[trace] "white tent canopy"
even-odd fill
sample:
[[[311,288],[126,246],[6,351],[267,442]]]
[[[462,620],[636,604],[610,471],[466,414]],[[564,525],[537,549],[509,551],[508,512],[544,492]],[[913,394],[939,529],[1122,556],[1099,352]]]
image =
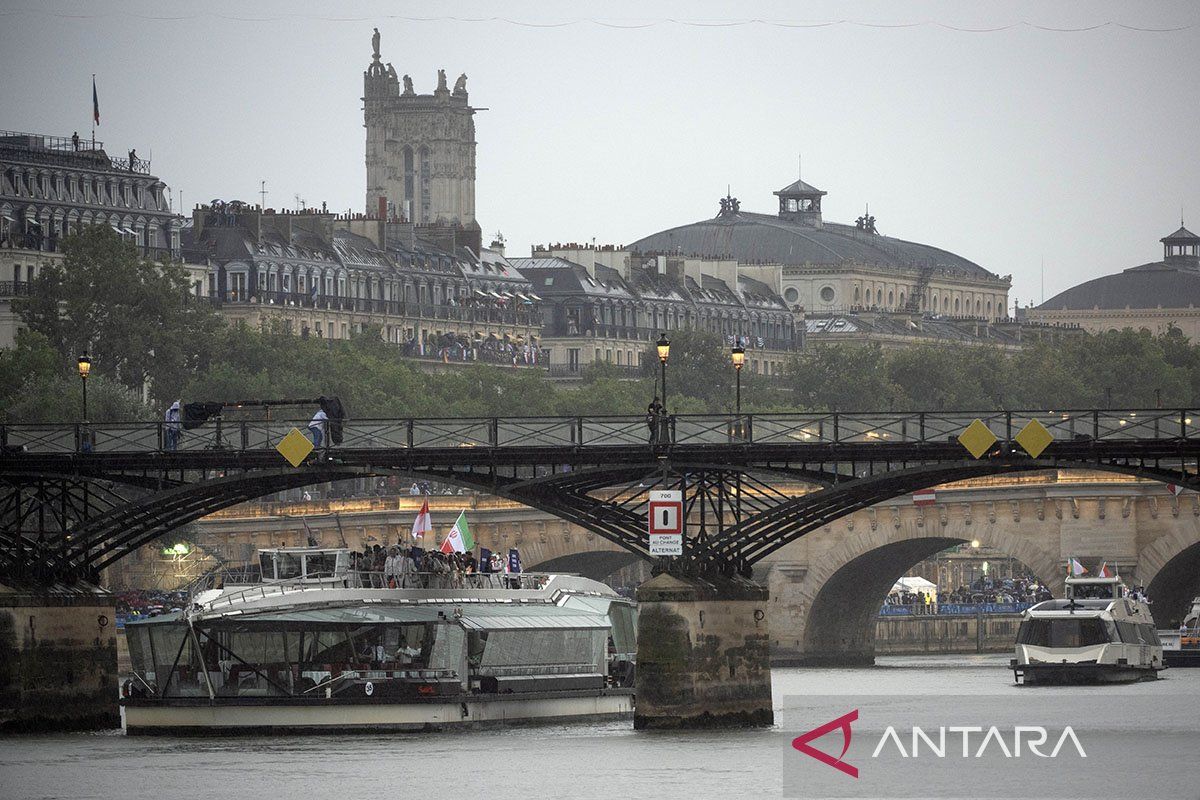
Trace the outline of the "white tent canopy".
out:
[[[935,601],[937,597],[937,584],[920,577],[901,577],[894,585],[891,590],[891,593],[909,592],[912,593],[922,593],[931,596]]]

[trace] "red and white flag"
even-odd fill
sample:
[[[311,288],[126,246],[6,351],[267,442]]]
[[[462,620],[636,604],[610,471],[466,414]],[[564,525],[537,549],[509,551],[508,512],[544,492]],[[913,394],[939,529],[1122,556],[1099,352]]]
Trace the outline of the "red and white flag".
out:
[[[1165,485],[1168,491],[1168,492],[1174,496],[1178,496],[1186,490],[1177,484],[1169,483]]]
[[[417,540],[422,540],[425,533],[432,531],[431,517],[428,505],[428,501],[424,500],[412,527],[412,537]]]
[[[1103,562],[1098,570],[1097,577],[1105,578],[1109,578],[1114,577],[1113,572],[1107,567],[1107,563]]]
[[[1077,559],[1072,557],[1068,562],[1068,572],[1070,577],[1079,577],[1086,574],[1090,571],[1085,567]]]
[[[912,495],[912,501],[915,506],[925,506],[934,504],[936,500],[935,490],[931,488],[916,491]]]

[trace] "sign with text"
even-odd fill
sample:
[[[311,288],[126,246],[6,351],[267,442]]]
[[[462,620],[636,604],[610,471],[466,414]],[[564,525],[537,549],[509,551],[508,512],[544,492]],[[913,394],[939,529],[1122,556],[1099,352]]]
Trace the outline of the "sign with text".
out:
[[[657,490],[649,492],[648,516],[650,551],[651,556],[677,556],[683,554],[683,499],[681,490]]]

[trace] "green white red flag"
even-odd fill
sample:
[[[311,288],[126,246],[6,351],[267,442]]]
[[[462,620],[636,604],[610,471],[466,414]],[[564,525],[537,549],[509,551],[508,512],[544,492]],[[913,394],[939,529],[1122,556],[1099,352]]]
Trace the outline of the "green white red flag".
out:
[[[1068,572],[1070,577],[1080,577],[1090,572],[1077,559],[1072,557],[1068,562]]]
[[[475,547],[475,541],[470,530],[463,510],[449,532],[440,549],[444,553],[458,552],[460,553],[472,551]]]

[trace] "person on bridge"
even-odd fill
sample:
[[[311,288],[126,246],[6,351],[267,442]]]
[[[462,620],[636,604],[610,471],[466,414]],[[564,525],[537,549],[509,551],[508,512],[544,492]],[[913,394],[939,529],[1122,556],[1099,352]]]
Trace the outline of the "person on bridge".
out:
[[[181,400],[175,400],[165,413],[164,418],[165,422],[164,429],[164,446],[166,450],[173,451],[178,449],[180,433],[181,415]]]
[[[652,445],[657,442],[661,422],[661,418],[665,410],[657,395],[656,395],[648,406],[646,419],[649,430],[649,441]]]
[[[320,448],[328,425],[328,416],[323,409],[318,409],[310,421],[308,428],[311,440],[315,448]]]

